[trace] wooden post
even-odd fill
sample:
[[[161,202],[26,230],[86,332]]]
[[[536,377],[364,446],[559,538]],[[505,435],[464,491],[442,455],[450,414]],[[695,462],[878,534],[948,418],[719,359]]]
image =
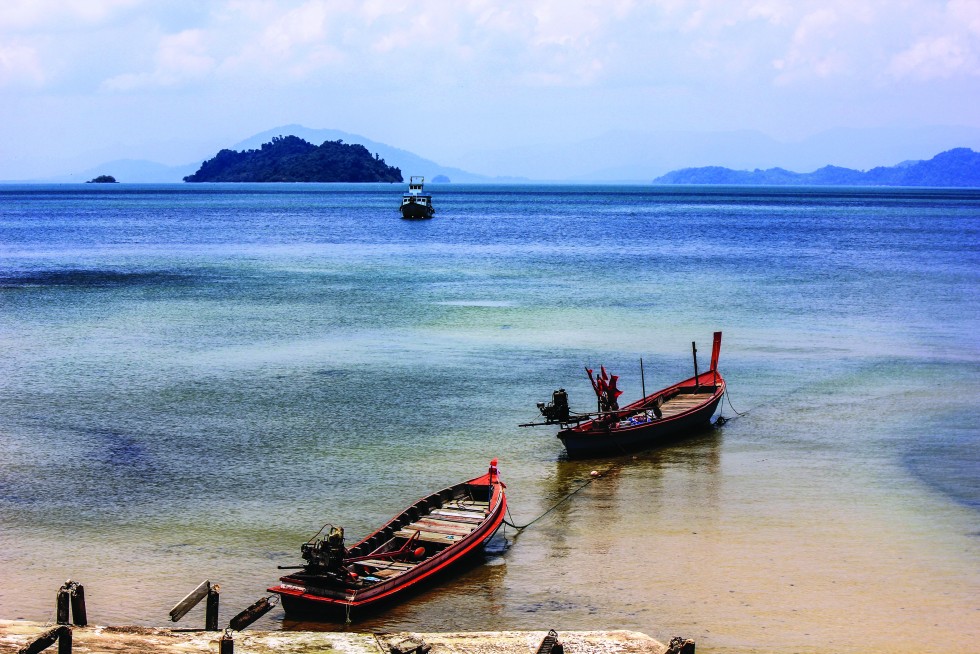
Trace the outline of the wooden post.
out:
[[[260,599],[231,619],[229,624],[229,628],[236,631],[241,631],[264,615],[278,604],[279,596],[265,597]]]
[[[646,397],[645,388],[645,379],[643,361],[642,356],[640,359],[641,381],[641,387],[642,397],[644,398]]]
[[[58,654],[72,654],[72,627],[64,626],[58,638]]]
[[[690,639],[686,639],[676,636],[671,639],[667,651],[663,654],[695,654],[695,642]]]
[[[72,620],[73,624],[77,626],[83,627],[87,626],[87,616],[84,593],[84,587],[76,582],[71,582],[70,589],[70,593]]]
[[[209,588],[207,595],[206,611],[205,630],[210,631],[218,631],[218,625],[219,599],[220,587],[217,583]]]
[[[65,625],[69,624],[69,603],[70,601],[67,583],[59,589],[57,595],[56,618],[57,625]]]
[[[169,614],[172,621],[177,622],[204,598],[209,592],[211,585],[210,580],[205,580],[194,590],[186,596],[172,608]]]
[[[70,654],[71,650],[71,628],[65,624],[51,629],[43,633],[29,644],[18,651],[18,654],[38,654],[48,648],[57,641],[59,642],[59,654]],[[61,642],[67,642],[67,650],[62,649]]]
[[[556,646],[560,646],[557,632],[553,629],[551,629],[542,641],[537,651],[537,654],[552,654],[554,651]],[[563,652],[563,646],[561,651]]]
[[[698,376],[698,367],[697,354],[696,343],[692,340],[692,350],[694,362],[694,366],[695,386],[696,390],[700,386]]]
[[[231,629],[227,629],[219,641],[219,654],[234,654],[234,642]]]

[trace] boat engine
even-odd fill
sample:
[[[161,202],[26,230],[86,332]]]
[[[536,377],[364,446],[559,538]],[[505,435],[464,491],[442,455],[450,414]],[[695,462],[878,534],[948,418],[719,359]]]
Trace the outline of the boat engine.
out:
[[[570,421],[570,413],[567,392],[562,388],[554,391],[552,395],[552,401],[546,405],[544,402],[537,403],[537,407],[546,420],[550,423],[558,422],[561,423],[566,423]]]
[[[344,531],[342,527],[331,526],[327,536],[302,545],[301,550],[302,558],[307,561],[310,568],[336,572],[342,568],[347,551],[344,545]]]

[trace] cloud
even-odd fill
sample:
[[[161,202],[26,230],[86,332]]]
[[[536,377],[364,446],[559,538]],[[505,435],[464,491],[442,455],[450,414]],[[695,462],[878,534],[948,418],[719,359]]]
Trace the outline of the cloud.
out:
[[[834,77],[848,77],[858,75],[870,62],[858,34],[867,30],[872,17],[859,7],[843,7],[830,5],[806,13],[797,19],[786,52],[771,62],[776,74],[773,82],[778,85],[791,85],[815,79],[828,79]],[[787,20],[784,14],[783,21]]]
[[[328,84],[335,87],[405,90],[423,76],[430,87],[441,86],[447,91],[491,85],[504,89],[564,87],[645,88],[774,85],[788,89],[819,83],[889,83],[976,76],[980,4],[970,0],[908,0],[900,4],[871,0],[732,0],[723,4],[706,0],[457,0],[453,2],[392,0],[227,0],[199,5],[194,2],[155,3],[137,0],[8,0],[0,5],[0,27],[19,40],[6,42],[3,84],[32,82],[52,89],[69,82],[118,92],[201,84]]]
[[[322,42],[328,35],[327,21],[331,13],[326,2],[309,2],[283,14],[262,31],[259,40],[263,49],[272,57],[287,58],[298,49],[313,43]]]
[[[898,79],[911,78],[922,80],[943,79],[959,75],[980,76],[980,63],[975,50],[968,41],[957,36],[949,35],[922,38],[912,46],[894,57],[887,71]]]
[[[143,4],[143,0],[4,0],[0,5],[0,31],[46,30],[70,28],[76,30],[96,25],[114,16],[122,9],[126,9]]]
[[[45,82],[45,74],[36,50],[32,46],[14,41],[6,43],[0,42],[0,87],[25,85],[39,87]]]
[[[199,80],[207,76],[215,67],[215,60],[207,53],[206,34],[200,30],[186,30],[179,33],[165,36],[160,39],[154,59],[156,67],[151,71],[144,73],[126,73],[107,79],[103,84],[103,89],[115,91],[127,91],[147,87],[167,87],[178,86],[193,80]]]
[[[924,81],[957,77],[980,77],[980,2],[964,0],[954,0],[947,3],[944,12],[930,16],[931,20],[924,22],[923,34],[918,37],[911,46],[895,54],[889,64],[887,71],[894,78],[901,80],[919,80]]]

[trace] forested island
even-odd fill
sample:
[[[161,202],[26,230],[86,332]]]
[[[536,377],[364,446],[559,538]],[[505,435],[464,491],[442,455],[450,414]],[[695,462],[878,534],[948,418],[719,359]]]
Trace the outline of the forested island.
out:
[[[182,178],[186,182],[403,182],[400,168],[389,166],[378,155],[372,155],[362,144],[344,144],[341,140],[327,141],[318,146],[291,135],[275,137],[259,149],[247,150],[241,152],[223,149],[215,157],[204,162],[196,173]]]
[[[929,160],[909,161],[890,167],[877,167],[867,171],[862,171],[833,166],[827,166],[810,173],[798,173],[779,168],[748,171],[717,167],[688,168],[670,172],[654,180],[655,184],[755,185],[887,186],[960,187],[980,187],[980,154],[968,148],[957,148],[939,154]]]

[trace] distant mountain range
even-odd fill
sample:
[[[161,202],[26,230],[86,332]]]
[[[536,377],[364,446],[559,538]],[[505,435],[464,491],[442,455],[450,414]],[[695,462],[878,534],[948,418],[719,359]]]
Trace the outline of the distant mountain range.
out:
[[[755,185],[884,186],[961,187],[980,187],[980,154],[968,148],[957,148],[939,154],[927,161],[907,161],[891,167],[875,167],[865,172],[836,166],[826,166],[810,173],[798,173],[779,168],[747,170],[734,170],[717,166],[682,169],[668,173],[653,180],[655,184]]]
[[[962,147],[980,151],[980,129],[965,127],[946,127],[851,129],[828,130],[797,142],[782,142],[758,131],[698,132],[665,131],[651,132],[611,132],[571,143],[526,145],[512,148],[479,151],[456,157],[453,166],[446,166],[408,151],[339,130],[315,129],[293,124],[270,129],[227,147],[234,150],[255,149],[279,136],[296,136],[316,145],[331,141],[359,144],[401,170],[404,176],[423,175],[429,181],[440,175],[456,183],[547,182],[648,183],[655,178],[710,165],[737,171],[782,170],[791,177],[791,170],[822,171],[829,179],[837,168],[858,172],[898,161],[933,157],[936,153]],[[123,183],[176,183],[198,170],[205,156],[192,163],[173,167],[145,160],[119,159],[61,176],[35,180],[49,182],[79,182],[101,175],[111,175]],[[214,145],[201,148],[201,155],[212,156]],[[802,183],[798,182],[764,182],[755,183]]]
[[[980,151],[980,128],[953,126],[925,126],[914,128],[838,128],[818,133],[801,140],[779,140],[757,130],[707,131],[632,130],[607,132],[572,142],[553,144],[531,144],[491,151],[480,151],[455,158],[454,165],[478,173],[504,173],[534,180],[568,182],[627,182],[644,183],[672,171],[691,167],[720,166],[737,170],[779,167],[789,170],[809,172],[827,165],[863,170],[908,160],[929,159],[937,153],[960,147]]]

